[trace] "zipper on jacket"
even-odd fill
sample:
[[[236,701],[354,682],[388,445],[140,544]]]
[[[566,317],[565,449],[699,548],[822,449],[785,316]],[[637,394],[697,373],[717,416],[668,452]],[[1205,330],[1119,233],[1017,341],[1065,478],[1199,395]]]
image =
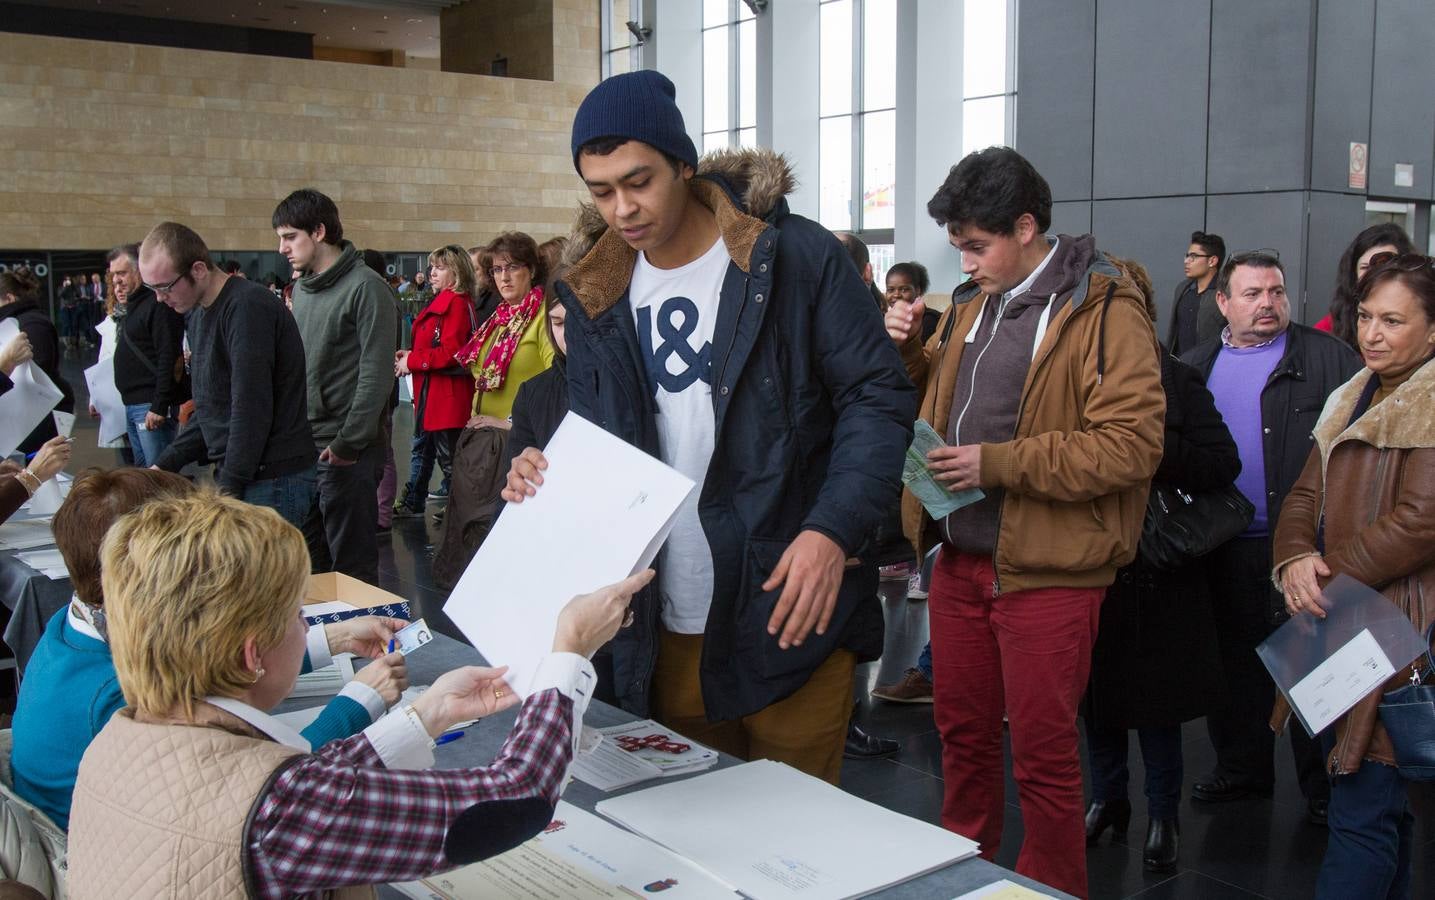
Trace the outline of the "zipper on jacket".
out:
[[[1005,311],[1011,298],[1006,298],[999,303],[994,315],[994,321],[986,343],[979,353],[973,365],[969,387],[969,396],[953,425],[952,432],[955,441],[960,445],[960,428],[974,398],[978,370],[985,354],[993,344]],[[954,543],[950,530],[950,514],[943,518],[943,530],[949,545]],[[980,328],[980,320],[973,327]],[[935,407],[932,414],[935,416]]]

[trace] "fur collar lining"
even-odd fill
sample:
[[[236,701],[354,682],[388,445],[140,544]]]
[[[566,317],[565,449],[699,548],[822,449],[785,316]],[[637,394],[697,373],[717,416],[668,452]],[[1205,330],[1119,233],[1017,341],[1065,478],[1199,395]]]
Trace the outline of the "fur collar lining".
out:
[[[713,211],[732,262],[749,273],[753,249],[768,225],[763,221],[797,185],[789,165],[781,155],[764,148],[717,151],[702,158],[690,186],[695,198]],[[611,308],[628,288],[637,254],[616,232],[610,230],[593,204],[585,202],[580,208],[572,239],[574,244],[592,248],[570,268],[564,279],[591,320]],[[742,209],[732,201],[727,189],[715,179],[721,179],[741,199]]]
[[[1324,459],[1328,459],[1333,446],[1348,440],[1360,441],[1380,449],[1418,449],[1435,447],[1435,362],[1427,362],[1381,403],[1368,411],[1352,425],[1346,426],[1369,379],[1376,376],[1368,369],[1364,369],[1332,393],[1314,429],[1314,436]]]

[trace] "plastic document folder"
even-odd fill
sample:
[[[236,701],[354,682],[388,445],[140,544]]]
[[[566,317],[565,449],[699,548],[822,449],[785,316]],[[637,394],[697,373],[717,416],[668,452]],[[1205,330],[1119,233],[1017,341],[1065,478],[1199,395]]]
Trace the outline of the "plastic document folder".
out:
[[[505,679],[518,695],[526,697],[540,661],[551,651],[559,612],[574,597],[622,580],[650,565],[671,530],[680,507],[695,486],[691,479],[570,411],[544,450],[549,466],[535,495],[518,504],[507,504],[457,584],[443,610],[491,665],[509,665]]]
[[[1328,615],[1324,620],[1307,613],[1299,614],[1277,629],[1256,651],[1304,727],[1313,736],[1320,732],[1426,650],[1424,640],[1402,612],[1378,592],[1345,575],[1339,575],[1325,588],[1318,602]]]
[[[851,796],[837,788],[780,763],[761,760],[598,802],[597,812],[673,851],[754,900],[839,900],[866,895],[976,855],[979,845],[961,836]]]

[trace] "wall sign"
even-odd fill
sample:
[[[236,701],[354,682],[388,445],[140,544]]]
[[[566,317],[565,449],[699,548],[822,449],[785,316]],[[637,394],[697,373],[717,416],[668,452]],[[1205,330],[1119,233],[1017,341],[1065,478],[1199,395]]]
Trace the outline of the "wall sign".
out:
[[[1352,189],[1365,190],[1367,186],[1368,152],[1368,144],[1361,142],[1349,142],[1348,187]]]

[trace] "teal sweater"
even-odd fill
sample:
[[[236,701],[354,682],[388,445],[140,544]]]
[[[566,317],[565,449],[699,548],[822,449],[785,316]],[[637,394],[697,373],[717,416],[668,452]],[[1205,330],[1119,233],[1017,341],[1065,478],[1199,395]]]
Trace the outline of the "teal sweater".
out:
[[[23,677],[13,724],[13,748],[11,762],[15,793],[47,814],[60,828],[68,830],[70,806],[80,760],[93,737],[125,703],[107,645],[72,628],[65,607],[52,617],[35,649]],[[372,723],[364,705],[347,697],[335,697],[312,724],[301,732],[313,747],[357,733]]]

